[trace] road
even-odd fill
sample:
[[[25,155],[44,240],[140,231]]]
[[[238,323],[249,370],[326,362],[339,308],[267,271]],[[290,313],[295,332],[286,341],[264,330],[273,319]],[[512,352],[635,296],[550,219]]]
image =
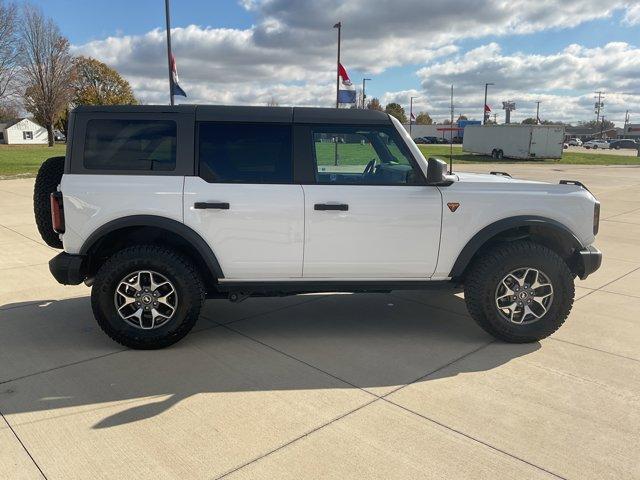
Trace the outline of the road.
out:
[[[527,345],[503,344],[486,335],[467,315],[461,295],[451,291],[316,295],[249,300],[235,305],[223,300],[208,301],[195,331],[174,347],[160,351],[130,351],[114,343],[99,330],[92,317],[88,287],[61,287],[48,275],[47,262],[56,252],[40,241],[31,214],[32,179],[0,181],[0,477],[10,479],[215,479],[279,479],[522,478],[623,479],[640,478],[640,248],[640,168],[563,165],[499,165],[459,165],[465,171],[502,170],[518,177],[552,181],[566,178],[582,180],[602,201],[602,224],[597,244],[605,254],[603,268],[577,286],[577,299],[567,323],[550,339]]]

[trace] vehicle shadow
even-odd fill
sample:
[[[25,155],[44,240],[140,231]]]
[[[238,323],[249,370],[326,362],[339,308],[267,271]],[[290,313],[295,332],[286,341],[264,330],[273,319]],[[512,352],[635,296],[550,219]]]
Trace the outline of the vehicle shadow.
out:
[[[47,417],[68,415],[77,410],[98,412],[92,429],[108,428],[148,419],[164,413],[186,399],[211,394],[208,401],[226,403],[222,394],[244,392],[279,392],[361,388],[381,396],[405,384],[490,370],[540,348],[540,344],[510,345],[496,342],[476,326],[464,312],[462,299],[451,292],[404,292],[400,294],[363,294],[273,299],[250,299],[238,305],[220,300],[208,301],[204,315],[192,333],[173,347],[157,351],[135,351],[123,349],[105,336],[94,323],[88,297],[41,302],[14,308],[7,304],[0,313],[0,362],[7,370],[0,375],[0,411],[5,415],[43,412]],[[455,362],[492,343],[495,354],[478,356],[476,362]],[[24,358],[29,368],[18,362]]]

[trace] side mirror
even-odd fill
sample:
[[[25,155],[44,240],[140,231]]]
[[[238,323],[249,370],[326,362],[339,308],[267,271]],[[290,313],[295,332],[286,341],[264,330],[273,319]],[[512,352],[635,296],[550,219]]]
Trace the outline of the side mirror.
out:
[[[447,169],[447,163],[441,160],[431,157],[428,159],[427,170],[427,185],[437,185],[447,183],[447,177],[446,179]]]

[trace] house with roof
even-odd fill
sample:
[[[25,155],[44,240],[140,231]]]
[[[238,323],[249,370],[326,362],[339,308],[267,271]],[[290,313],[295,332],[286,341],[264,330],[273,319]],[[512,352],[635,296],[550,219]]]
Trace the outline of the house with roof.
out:
[[[13,145],[22,144],[48,144],[47,130],[33,121],[27,118],[22,118],[3,123],[0,123],[0,143]]]

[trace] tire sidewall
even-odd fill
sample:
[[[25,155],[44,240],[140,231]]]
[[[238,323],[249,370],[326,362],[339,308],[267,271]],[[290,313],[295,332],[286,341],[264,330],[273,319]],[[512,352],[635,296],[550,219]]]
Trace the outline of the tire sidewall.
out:
[[[562,261],[558,262],[556,256],[544,256],[529,252],[517,258],[505,258],[498,267],[486,272],[486,280],[482,286],[481,306],[486,319],[497,330],[506,336],[523,340],[544,338],[554,332],[563,321],[567,315],[573,300],[574,291],[573,280],[568,270]],[[510,272],[524,267],[531,267],[540,270],[551,282],[554,294],[552,303],[545,315],[535,322],[524,324],[516,324],[508,321],[501,316],[495,304],[495,293],[500,281]]]
[[[202,301],[201,290],[193,279],[193,274],[184,264],[163,257],[149,258],[132,256],[131,258],[124,258],[120,261],[108,261],[97,274],[92,290],[92,305],[96,319],[105,332],[117,341],[132,348],[147,349],[161,348],[175,343],[188,333],[197,320]],[[137,328],[127,323],[118,313],[114,302],[115,290],[125,276],[138,270],[152,270],[165,276],[175,287],[178,303],[174,316],[163,326],[149,330]]]

